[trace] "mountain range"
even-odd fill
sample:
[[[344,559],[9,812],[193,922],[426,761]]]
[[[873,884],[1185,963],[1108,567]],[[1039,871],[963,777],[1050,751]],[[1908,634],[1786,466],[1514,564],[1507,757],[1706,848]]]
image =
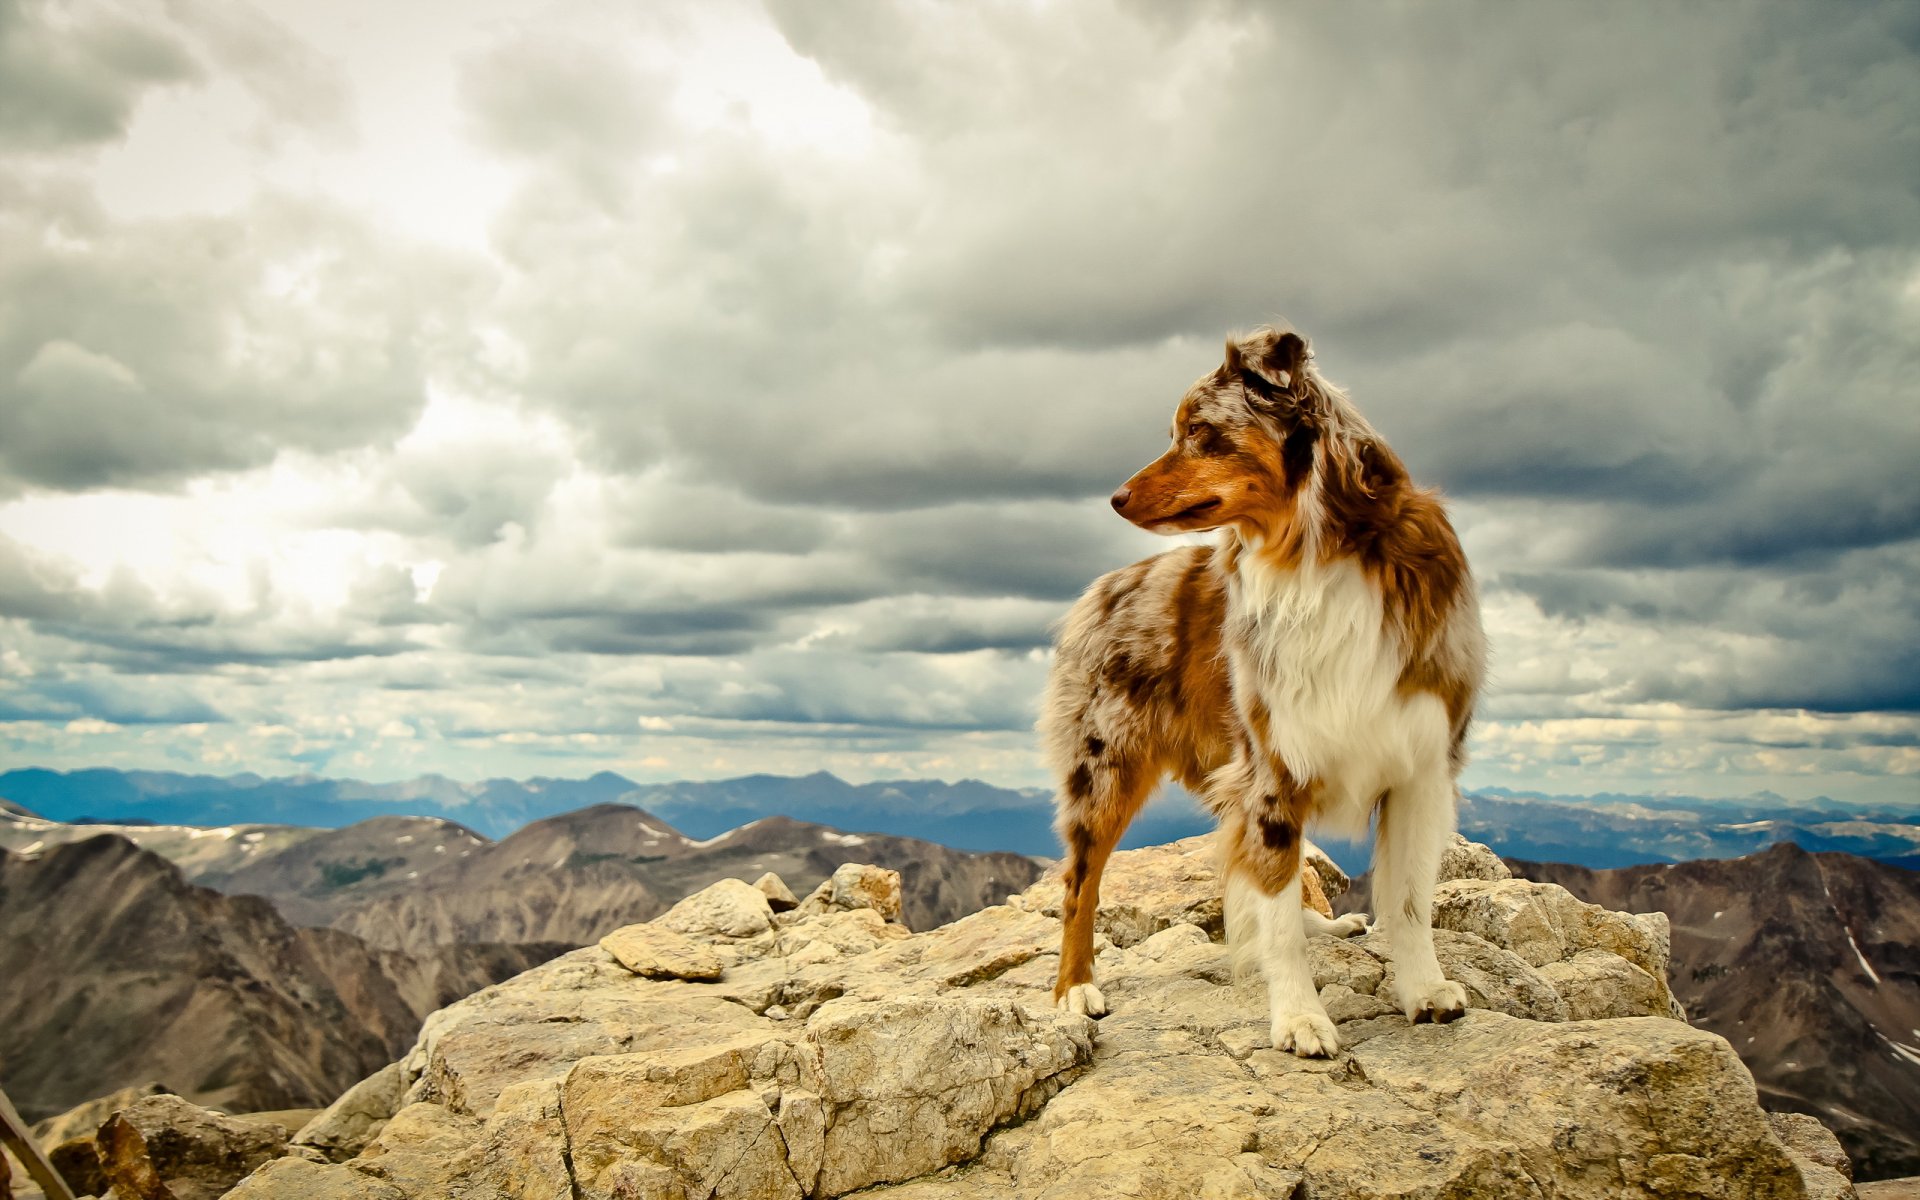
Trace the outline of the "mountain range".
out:
[[[584,944],[621,925],[651,919],[686,894],[723,878],[776,874],[803,892],[852,859],[901,871],[904,918],[910,927],[931,929],[1030,885],[1042,868],[1033,858],[1005,852],[969,853],[913,838],[852,833],[784,817],[763,817],[711,838],[691,838],[651,813],[627,805],[603,803],[529,823],[498,843],[444,818],[379,816],[339,829],[245,824],[214,827],[54,822],[14,804],[0,814],[0,847],[31,857],[48,847],[108,832],[177,863],[188,880],[226,893],[264,896],[292,924],[346,929],[378,948],[428,953],[433,947],[472,942]]]
[[[391,784],[305,777],[211,776],[105,769],[66,772],[28,769],[0,773],[0,794],[56,821],[145,821],[174,826],[287,825],[338,828],[379,816],[442,817],[494,841],[547,817],[611,802],[643,809],[693,840],[711,839],[753,821],[778,816],[829,827],[911,838],[956,849],[1054,857],[1060,853],[1048,791],[999,787],[978,781],[896,780],[854,785],[825,772],[799,777],[756,775],[731,780],[640,784],[608,771],[583,779],[488,780],[466,784],[435,775]],[[1765,793],[1735,800],[1605,794],[1561,797],[1483,788],[1461,797],[1461,831],[1509,856],[1601,868],[1746,855],[1784,841],[1815,851],[1840,851],[1906,866],[1920,866],[1920,806],[1855,807],[1830,800],[1793,801]],[[1157,844],[1209,830],[1212,822],[1189,795],[1173,787],[1132,825],[1122,846]],[[1366,847],[1327,842],[1325,847],[1350,871],[1366,867]]]

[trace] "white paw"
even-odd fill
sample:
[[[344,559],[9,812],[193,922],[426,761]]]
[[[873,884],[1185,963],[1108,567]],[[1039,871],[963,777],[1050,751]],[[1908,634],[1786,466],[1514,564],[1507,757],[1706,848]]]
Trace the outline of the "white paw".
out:
[[[1348,938],[1369,932],[1368,915],[1364,913],[1354,913],[1333,919],[1328,932],[1335,937]]]
[[[1441,979],[1422,985],[1398,986],[1402,1008],[1413,1024],[1432,1022],[1445,1024],[1465,1015],[1467,1004],[1465,989],[1459,983]]]
[[[1275,1017],[1272,1026],[1272,1047],[1278,1050],[1290,1051],[1302,1057],[1330,1057],[1338,1052],[1339,1044],[1334,1025],[1323,1013],[1293,1013]]]
[[[1056,1000],[1056,1009],[1095,1018],[1103,1016],[1108,1012],[1108,1005],[1102,993],[1092,982],[1072,986],[1065,995]]]

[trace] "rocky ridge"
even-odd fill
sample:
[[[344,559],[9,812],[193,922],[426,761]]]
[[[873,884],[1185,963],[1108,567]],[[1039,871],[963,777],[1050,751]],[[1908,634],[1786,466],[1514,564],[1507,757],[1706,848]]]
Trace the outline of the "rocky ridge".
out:
[[[1203,838],[1117,855],[1108,871],[1097,969],[1115,1012],[1101,1023],[1051,1009],[1059,885],[1049,880],[945,927],[914,935],[899,923],[898,877],[876,868],[845,867],[792,910],[776,913],[763,888],[732,880],[691,896],[648,925],[621,931],[431,1015],[409,1055],[354,1087],[230,1194],[238,1198],[666,1197],[823,1198],[853,1193],[910,1200],[1033,1197],[1764,1197],[1852,1195],[1835,1142],[1816,1122],[1769,1119],[1728,1043],[1672,1017],[1665,917],[1624,915],[1581,903],[1559,887],[1514,880],[1484,847],[1456,847],[1435,903],[1439,956],[1474,1008],[1451,1026],[1409,1026],[1388,1001],[1394,964],[1374,938],[1313,940],[1313,970],[1346,1048],[1331,1060],[1304,1060],[1270,1049],[1260,988],[1235,984],[1218,932],[1217,885]]]
[[[1671,982],[1696,1024],[1725,1036],[1746,1062],[1768,1107],[1813,1113],[1831,1125],[1865,1179],[1920,1173],[1920,874],[1845,854],[1812,853],[1784,843],[1744,858],[1592,871],[1572,866],[1512,862],[1513,870],[1530,879],[1558,883],[1584,899],[1628,912],[1664,911],[1672,922]]]

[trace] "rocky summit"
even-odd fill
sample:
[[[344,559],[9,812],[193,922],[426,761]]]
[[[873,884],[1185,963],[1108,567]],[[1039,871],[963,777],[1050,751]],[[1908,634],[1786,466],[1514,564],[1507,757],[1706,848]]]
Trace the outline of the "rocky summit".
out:
[[[693,896],[650,924],[568,954],[432,1014],[408,1056],[353,1088],[229,1194],[241,1200],[642,1197],[670,1200],[793,1200],[853,1194],[899,1200],[1108,1197],[1226,1200],[1293,1197],[1850,1197],[1846,1158],[1818,1122],[1763,1113],[1751,1078],[1725,1040],[1687,1024],[1666,989],[1667,920],[1585,905],[1557,886],[1517,880],[1483,847],[1457,843],[1436,900],[1437,949],[1450,976],[1466,985],[1473,1011],[1453,1025],[1410,1025],[1389,1001],[1394,962],[1375,938],[1313,940],[1312,966],[1344,1049],[1330,1060],[1306,1060],[1270,1049],[1262,987],[1235,981],[1219,931],[1218,884],[1204,839],[1118,854],[1107,871],[1097,970],[1114,1012],[1101,1022],[1053,1010],[1050,999],[1059,935],[1059,883],[1048,881],[944,927],[914,934],[899,923],[898,877],[876,868],[846,867],[798,905],[775,912],[765,888],[734,881]]]

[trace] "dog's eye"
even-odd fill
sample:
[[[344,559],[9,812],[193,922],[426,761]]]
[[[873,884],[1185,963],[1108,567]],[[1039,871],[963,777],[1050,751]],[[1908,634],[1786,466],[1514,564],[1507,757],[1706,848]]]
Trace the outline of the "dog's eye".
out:
[[[1186,427],[1185,432],[1186,436],[1191,439],[1196,439],[1200,437],[1205,430],[1205,424],[1198,422],[1190,422]]]

